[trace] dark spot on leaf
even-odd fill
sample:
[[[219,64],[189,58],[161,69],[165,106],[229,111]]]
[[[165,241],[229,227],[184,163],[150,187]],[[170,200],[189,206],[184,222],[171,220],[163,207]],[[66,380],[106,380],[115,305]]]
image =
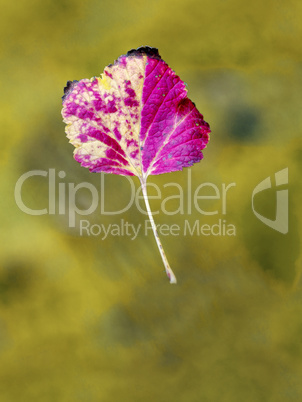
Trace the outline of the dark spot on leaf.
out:
[[[64,94],[62,98],[63,103],[64,101],[68,95],[72,92],[74,88],[77,85],[78,81],[76,80],[72,80],[74,81],[67,81],[67,83],[65,87],[64,88]]]
[[[161,58],[158,52],[158,49],[156,48],[151,47],[147,46],[143,46],[136,49],[131,49],[131,50],[127,52],[127,56],[142,56],[146,55],[150,57],[151,58],[161,59]]]

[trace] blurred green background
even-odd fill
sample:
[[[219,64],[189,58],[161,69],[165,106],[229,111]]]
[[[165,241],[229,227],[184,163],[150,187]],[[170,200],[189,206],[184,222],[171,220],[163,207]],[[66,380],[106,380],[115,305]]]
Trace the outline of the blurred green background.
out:
[[[167,402],[302,401],[302,351],[301,234],[302,82],[301,25],[302,3],[297,1],[186,0],[113,1],[21,0],[17,2],[1,1],[1,164],[0,305],[0,401],[158,401]],[[183,225],[185,221],[214,224],[220,217],[236,226],[236,236],[169,236],[161,238],[169,260],[179,282],[175,287],[169,284],[152,234],[146,237],[142,233],[133,241],[128,237],[82,237],[78,228],[70,229],[65,215],[30,216],[19,210],[14,199],[14,188],[19,177],[28,171],[53,169],[66,171],[65,179],[58,179],[56,184],[89,182],[99,188],[100,175],[93,175],[73,160],[71,146],[65,136],[61,115],[61,98],[66,81],[96,76],[120,55],[141,45],[157,46],[162,57],[188,85],[188,94],[210,124],[213,133],[203,161],[191,169],[193,191],[200,183],[211,182],[221,188],[222,183],[237,183],[228,193],[226,215],[202,216],[193,208],[192,215],[155,216],[156,222]],[[289,170],[289,233],[282,234],[264,225],[252,212],[251,195],[255,185],[287,166]],[[46,177],[36,177],[24,183],[22,197],[30,208],[46,208],[48,201],[48,183]],[[106,205],[111,208],[122,208],[129,196],[129,184],[124,177],[106,175]],[[92,223],[119,224],[121,219],[137,225],[146,219],[134,206],[122,215],[102,216],[98,211],[88,217]],[[258,212],[274,220],[276,191],[273,187],[257,197],[255,205]],[[163,185],[174,181],[186,189],[187,171],[149,177],[166,195],[171,195]],[[89,202],[89,192],[81,191],[77,202],[83,209]],[[221,208],[218,200],[204,201],[206,211]],[[160,209],[160,200],[151,200],[152,209]]]

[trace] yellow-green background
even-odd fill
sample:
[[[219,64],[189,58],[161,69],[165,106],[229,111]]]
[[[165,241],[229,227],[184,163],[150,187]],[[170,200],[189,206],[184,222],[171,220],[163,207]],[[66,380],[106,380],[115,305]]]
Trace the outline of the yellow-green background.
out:
[[[302,12],[301,1],[177,0],[121,1],[20,0],[0,2],[1,61],[0,258],[0,402],[47,401],[76,401],[249,402],[302,401],[302,326],[301,259],[301,158]],[[161,238],[179,283],[176,287],[168,284],[153,236],[140,235],[134,242],[126,237],[95,238],[80,237],[78,229],[69,229],[65,216],[29,216],[18,210],[14,200],[14,186],[21,174],[33,169],[66,171],[66,179],[57,181],[76,183],[87,181],[99,186],[100,175],[92,175],[72,159],[72,147],[66,139],[60,113],[63,88],[67,80],[87,78],[100,74],[105,66],[130,49],[142,45],[158,47],[161,55],[188,85],[189,95],[211,125],[212,135],[203,161],[192,168],[192,189],[204,182],[237,184],[229,193],[226,219],[237,227],[237,237],[173,236]],[[289,234],[281,234],[261,223],[251,212],[251,195],[254,187],[263,179],[286,167],[289,171]],[[33,208],[45,208],[48,198],[47,179],[40,177],[27,181],[23,189],[24,202]],[[129,195],[128,181],[118,176],[106,176],[106,204],[113,208],[121,207]],[[119,223],[121,218],[136,225],[145,221],[134,205],[126,214],[115,216],[101,216],[98,212],[89,217],[92,223]],[[193,209],[193,215],[156,216],[156,222],[183,225],[185,220],[215,223],[220,216],[203,217]],[[259,197],[256,206],[258,211],[273,219],[275,214],[275,193],[275,188]],[[186,187],[187,171],[149,178],[160,187],[171,181]],[[78,202],[84,208],[89,193],[83,192]],[[215,210],[221,204],[208,201],[207,208]],[[151,200],[153,209],[160,207],[159,201]]]

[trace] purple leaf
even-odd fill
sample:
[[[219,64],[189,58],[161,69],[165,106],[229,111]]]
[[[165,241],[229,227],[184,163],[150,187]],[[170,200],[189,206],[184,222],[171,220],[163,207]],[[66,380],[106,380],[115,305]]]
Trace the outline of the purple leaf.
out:
[[[187,91],[184,83],[160,57],[156,48],[142,47],[130,51],[116,60],[114,64],[106,67],[101,77],[68,82],[64,91],[62,116],[65,123],[67,136],[75,147],[74,158],[92,172],[103,172],[124,175],[135,175],[139,177],[147,206],[146,180],[148,176],[180,170],[200,161],[203,157],[202,150],[208,144],[210,128],[191,100],[187,99]],[[167,263],[154,224],[154,233],[167,270]],[[150,220],[154,222],[150,211]]]

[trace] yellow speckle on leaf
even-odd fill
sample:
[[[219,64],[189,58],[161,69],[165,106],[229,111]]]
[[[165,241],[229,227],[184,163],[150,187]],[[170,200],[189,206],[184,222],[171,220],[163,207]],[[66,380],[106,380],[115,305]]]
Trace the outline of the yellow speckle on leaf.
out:
[[[111,85],[110,83],[111,79],[107,76],[105,74],[101,74],[101,78],[97,78],[100,86],[104,89],[106,90],[110,90],[111,89]]]

